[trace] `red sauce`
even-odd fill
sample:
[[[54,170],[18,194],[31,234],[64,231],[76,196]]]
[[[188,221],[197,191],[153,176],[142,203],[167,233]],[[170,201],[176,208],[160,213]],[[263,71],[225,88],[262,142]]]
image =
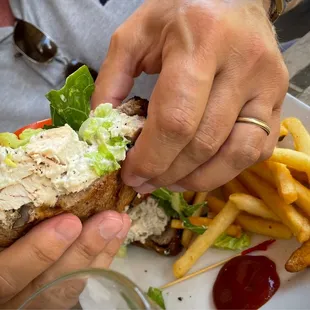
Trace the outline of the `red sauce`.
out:
[[[274,262],[264,256],[240,256],[234,258],[225,264],[221,269],[214,284],[213,291],[213,297],[215,305],[217,309],[258,309],[268,301],[277,291],[280,285],[280,280]]]
[[[276,240],[272,239],[265,241],[255,246],[245,250],[241,252],[241,255],[246,255],[255,251],[266,251],[268,249],[269,245],[273,244]]]

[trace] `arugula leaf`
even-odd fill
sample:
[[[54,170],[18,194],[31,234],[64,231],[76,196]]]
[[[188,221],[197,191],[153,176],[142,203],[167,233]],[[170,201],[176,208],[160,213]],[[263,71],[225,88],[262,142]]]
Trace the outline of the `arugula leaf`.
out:
[[[244,232],[240,238],[231,237],[224,233],[218,237],[214,243],[213,246],[219,248],[233,250],[241,250],[250,246],[250,236],[245,233]]]
[[[50,101],[50,107],[53,126],[62,126],[67,124],[75,130],[77,131],[85,120],[89,117],[90,111],[90,98],[95,88],[93,79],[86,65],[84,65],[68,77],[64,86],[59,90],[52,90],[46,94],[46,98]]]
[[[205,226],[201,226],[193,225],[188,218],[185,217],[181,215],[180,218],[182,220],[184,227],[191,231],[201,235],[202,234],[207,230],[207,227]]]
[[[167,189],[163,188],[160,188],[158,189],[153,192],[152,191],[152,195],[159,199],[163,200],[170,201],[171,199],[172,192]]]
[[[158,203],[158,206],[162,208],[165,211],[166,215],[170,216],[171,217],[176,219],[179,218],[179,214],[171,207],[171,203],[169,201],[160,199],[157,199]]]
[[[189,205],[184,198],[182,193],[175,193],[168,190],[169,189],[162,188],[155,190],[151,195],[156,198],[160,207],[164,209],[165,213],[173,218],[180,218],[186,228],[196,233],[203,234],[207,227],[194,225],[189,221],[188,217],[192,216],[196,210],[206,205],[206,203],[201,203],[193,205]]]
[[[157,288],[150,287],[148,290],[147,295],[150,299],[154,301],[157,305],[159,305],[161,309],[166,310],[164,299],[161,290]]]
[[[205,206],[206,206],[206,202],[202,202],[204,203],[198,203],[193,205],[189,205],[185,210],[184,208],[184,214],[188,217],[192,216],[195,212],[196,211],[201,208]]]

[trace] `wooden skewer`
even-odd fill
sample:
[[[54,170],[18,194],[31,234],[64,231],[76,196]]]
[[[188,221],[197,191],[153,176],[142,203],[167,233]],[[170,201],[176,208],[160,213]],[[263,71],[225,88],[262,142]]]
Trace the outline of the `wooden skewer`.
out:
[[[160,287],[162,290],[167,288],[184,281],[189,279],[206,272],[217,267],[222,265],[234,258],[242,255],[242,253],[240,253],[231,257],[221,261],[209,266],[199,270],[195,272],[183,277],[168,283]]]

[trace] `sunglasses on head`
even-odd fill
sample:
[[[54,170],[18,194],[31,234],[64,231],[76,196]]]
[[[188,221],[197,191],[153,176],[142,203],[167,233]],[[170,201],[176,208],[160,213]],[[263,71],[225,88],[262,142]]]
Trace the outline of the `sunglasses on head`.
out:
[[[38,64],[47,64],[54,60],[61,62],[65,65],[64,75],[67,77],[85,64],[75,59],[69,60],[64,57],[60,57],[58,54],[58,47],[47,34],[43,33],[40,29],[28,22],[18,19],[15,25],[13,36],[14,43],[19,53],[26,57],[31,61]],[[88,67],[91,74],[94,80],[97,78],[98,73],[93,69]]]

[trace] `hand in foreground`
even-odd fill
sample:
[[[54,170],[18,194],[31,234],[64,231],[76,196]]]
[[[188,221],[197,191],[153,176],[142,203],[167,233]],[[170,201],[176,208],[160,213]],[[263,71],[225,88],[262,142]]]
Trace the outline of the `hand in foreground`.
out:
[[[130,151],[123,167],[123,179],[125,183],[136,188],[140,193],[149,192],[160,186],[168,186],[173,190],[180,191],[184,189],[200,191],[211,190],[232,179],[243,170],[257,161],[268,158],[277,142],[281,106],[288,86],[288,75],[279,50],[273,29],[261,1],[240,0],[234,1],[215,1],[211,0],[191,1],[182,0],[174,1],[164,1],[158,4],[158,0],[148,0],[115,32],[111,40],[109,51],[100,71],[93,99],[94,106],[104,102],[120,103],[129,93],[133,85],[134,78],[140,75],[143,71],[149,74],[160,73],[159,77],[150,99],[147,122],[134,147]],[[258,125],[236,123],[237,116],[256,118],[270,125],[272,133],[268,136]]]
[[[0,309],[15,309],[42,286],[64,274],[74,270],[92,267],[99,268],[107,268],[124,240],[130,227],[130,220],[128,215],[111,211],[107,211],[94,216],[86,222],[83,226],[78,218],[72,215],[66,214],[58,216],[41,223],[7,249],[0,253]],[[64,309],[72,307],[78,302],[78,298],[84,286],[79,281],[55,291],[49,290],[50,295],[43,295],[36,305],[36,309]]]

